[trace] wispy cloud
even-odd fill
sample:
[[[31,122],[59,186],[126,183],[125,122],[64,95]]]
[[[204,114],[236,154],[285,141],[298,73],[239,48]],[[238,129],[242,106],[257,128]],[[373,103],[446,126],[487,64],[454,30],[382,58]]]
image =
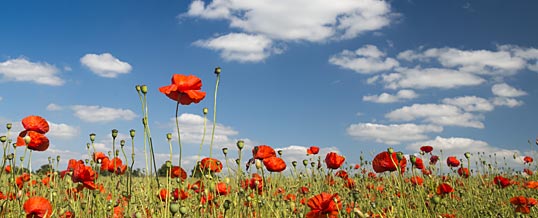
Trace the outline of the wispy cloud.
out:
[[[359,73],[366,74],[376,73],[393,69],[395,67],[399,66],[399,62],[392,58],[385,58],[386,54],[373,45],[366,45],[354,51],[346,50],[343,51],[338,54],[331,56],[329,60],[330,63],[341,67],[345,69],[349,69]]]
[[[442,127],[434,125],[418,125],[410,123],[402,124],[395,124],[387,125],[372,123],[358,123],[356,124],[351,124],[346,130],[347,134],[357,139],[366,139],[373,140],[379,143],[383,143],[391,145],[399,144],[403,142],[415,141],[428,139],[427,133],[431,133],[433,132],[437,133],[443,131]]]
[[[383,93],[379,95],[371,95],[363,96],[363,101],[366,101],[378,103],[390,103],[399,102],[405,100],[413,99],[418,97],[418,95],[415,91],[411,90],[407,90],[405,89],[399,91],[394,95],[387,93]]]

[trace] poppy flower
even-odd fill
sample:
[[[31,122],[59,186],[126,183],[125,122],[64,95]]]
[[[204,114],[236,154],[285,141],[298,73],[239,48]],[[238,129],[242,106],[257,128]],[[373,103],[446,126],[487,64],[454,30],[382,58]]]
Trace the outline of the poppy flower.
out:
[[[460,165],[460,161],[454,156],[449,156],[447,159],[447,165],[450,167],[458,167]]]
[[[526,168],[523,170],[527,175],[532,176],[533,175],[533,171],[531,169],[527,168]]]
[[[525,156],[527,157],[523,157],[525,158],[523,159],[526,164],[531,163],[533,162],[533,158],[529,156]]]
[[[97,161],[100,160],[102,161],[102,159],[107,158],[109,158],[102,152],[94,152],[93,155],[93,159],[95,162],[99,162]]]
[[[27,200],[26,201],[23,206],[24,209],[26,213],[26,218],[50,218],[52,213],[52,206],[48,199],[42,197],[36,196],[37,197],[32,197]]]
[[[429,153],[433,151],[433,147],[431,146],[429,146],[425,145],[427,146],[422,146],[421,145],[420,150],[426,153]]]
[[[414,165],[416,168],[421,170],[424,169],[424,164],[422,159],[418,157],[416,157]]]
[[[359,169],[360,168],[360,164],[355,164],[354,167],[354,169]]]
[[[530,212],[530,207],[536,205],[537,201],[533,198],[527,198],[523,196],[518,196],[516,197],[512,197],[509,202],[515,206],[516,206],[515,211],[523,214],[529,214]]]
[[[21,120],[22,124],[25,130],[38,132],[39,133],[44,134],[48,132],[49,130],[49,125],[47,121],[43,118],[39,116],[32,115],[26,117]]]
[[[271,172],[281,172],[286,169],[286,164],[283,159],[282,159],[278,157],[271,157],[263,159],[263,163],[267,170]]]
[[[173,166],[171,170],[171,172],[170,177],[173,178],[178,178],[178,177],[184,180],[187,178],[187,174],[185,170],[178,166]]]
[[[173,74],[171,81],[171,85],[160,87],[159,91],[164,94],[171,99],[183,105],[188,105],[192,103],[198,103],[205,98],[206,92],[200,91],[202,86],[202,81],[198,77],[191,75],[187,76],[179,74]]]
[[[307,155],[314,155],[319,153],[320,148],[316,146],[311,146],[311,147],[307,149]]]
[[[10,173],[12,171],[11,166],[12,165],[9,165],[5,166],[5,171],[6,173]]]
[[[210,158],[209,157],[202,159],[200,163],[201,165],[200,164],[201,169],[205,172],[209,171],[210,172],[214,172],[216,173],[221,172],[221,171],[223,167],[222,163],[218,160],[214,158]]]
[[[309,188],[308,188],[304,186],[303,186],[298,189],[298,190],[300,194],[308,194],[309,192]]]
[[[326,156],[325,161],[327,168],[332,169],[337,169],[344,163],[345,159],[345,157],[341,156],[334,152],[328,152]]]
[[[470,175],[469,169],[468,168],[460,167],[457,172],[460,176],[464,178],[468,178]]]
[[[306,218],[334,218],[338,217],[338,211],[342,209],[342,203],[340,197],[336,194],[331,194],[323,192],[309,199],[307,203],[311,210],[306,214]]]
[[[84,186],[85,187],[91,190],[95,190],[97,187],[94,182],[97,177],[97,175],[93,170],[91,166],[86,166],[81,160],[75,167],[73,171],[73,173],[71,177],[73,182],[75,183],[79,182],[83,184]]]
[[[430,165],[435,165],[439,159],[439,156],[435,155],[434,155],[430,157]]]
[[[18,136],[16,145],[18,146],[22,146],[26,145],[26,143],[24,137],[28,136],[31,139],[27,146],[29,150],[40,151],[44,151],[48,149],[50,143],[48,138],[44,135],[38,132],[29,130],[24,130]]]
[[[446,183],[443,183],[441,184],[437,187],[436,192],[439,195],[444,195],[455,191],[454,190],[450,185]]]
[[[511,183],[511,180],[507,178],[500,176],[495,176],[494,179],[494,183],[499,186],[503,188],[504,188],[508,187]]]
[[[340,170],[336,172],[335,175],[335,176],[339,177],[343,179],[347,179],[348,177],[348,173],[344,170]]]
[[[177,200],[179,199],[183,200],[187,199],[189,196],[188,192],[182,189],[180,192],[178,188],[176,188],[172,193],[172,195],[176,201]]]
[[[414,185],[419,185],[419,186],[423,185],[423,181],[424,181],[422,177],[418,176],[414,176],[410,178],[410,182]]]
[[[227,184],[223,182],[219,182],[216,186],[216,190],[219,195],[226,195],[231,192],[231,187],[227,185]]]
[[[255,159],[259,159],[262,160],[266,158],[272,157],[276,157],[276,153],[274,149],[271,147],[267,145],[260,145],[255,147],[254,147],[252,151],[254,160]]]
[[[163,189],[160,190],[158,196],[158,198],[162,201],[166,201],[169,196],[169,194],[168,190],[163,188]]]
[[[395,152],[390,155],[387,151],[383,151],[375,156],[372,162],[372,164],[373,168],[376,173],[381,173],[387,171],[396,171],[397,169],[397,165],[399,166],[402,173],[405,172],[405,169],[407,161],[404,157],[399,161],[398,162],[397,156]]]

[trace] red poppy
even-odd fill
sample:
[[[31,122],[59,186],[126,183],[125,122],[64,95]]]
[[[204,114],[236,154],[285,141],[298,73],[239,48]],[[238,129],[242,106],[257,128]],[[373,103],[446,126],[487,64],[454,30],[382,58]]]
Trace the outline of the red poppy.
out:
[[[494,176],[494,183],[499,186],[503,188],[504,188],[508,187],[511,183],[510,179],[500,176],[496,176],[495,178]]]
[[[523,214],[529,214],[530,212],[530,206],[532,206],[536,205],[537,201],[533,198],[527,198],[523,196],[516,196],[518,197],[513,197],[510,199],[510,203],[516,206],[515,211]]]
[[[345,159],[345,157],[341,156],[334,152],[328,152],[326,156],[325,161],[327,168],[332,169],[337,169],[344,163]]]
[[[278,157],[271,157],[263,159],[263,163],[267,170],[271,172],[281,172],[286,169],[286,164],[283,159],[282,159]]]
[[[38,151],[44,151],[48,149],[50,143],[48,138],[44,135],[38,132],[29,130],[23,130],[19,135],[17,139],[17,146],[22,146],[26,145],[24,138],[26,136],[30,137],[30,141],[27,146],[28,146],[28,149]]]
[[[360,164],[355,164],[354,167],[354,169],[359,169],[360,168]]]
[[[301,187],[300,187],[298,191],[300,192],[298,193],[304,194],[308,194],[309,193],[309,189],[307,187],[303,186]]]
[[[167,86],[160,87],[159,91],[164,94],[171,99],[183,105],[188,105],[192,103],[198,103],[205,98],[206,92],[200,91],[202,86],[202,81],[198,77],[191,75],[187,76],[179,74],[174,74],[171,80],[172,84]]]
[[[203,192],[204,186],[201,180],[196,181],[195,183],[191,184],[188,185],[188,189],[190,189],[197,193],[200,193],[202,190]]]
[[[223,182],[219,182],[216,186],[217,193],[220,195],[226,195],[231,192],[231,187],[227,185]]]
[[[439,156],[434,155],[430,157],[430,163],[431,165],[435,165],[439,159]]]
[[[422,159],[418,157],[417,156],[414,164],[414,165],[416,168],[421,170],[424,169],[424,164]]]
[[[342,209],[342,203],[340,197],[336,194],[331,194],[323,192],[313,197],[308,200],[307,204],[311,210],[306,214],[306,218],[338,218],[338,211]]]
[[[454,156],[449,156],[447,159],[447,165],[451,167],[458,167],[460,165],[460,161]]]
[[[423,181],[424,181],[422,177],[418,176],[414,176],[410,178],[410,182],[414,185],[423,185]]]
[[[205,172],[209,171],[210,172],[214,172],[216,173],[221,172],[221,171],[223,167],[222,163],[218,160],[214,158],[210,158],[208,157],[201,160],[200,165],[201,169]]]
[[[443,183],[441,184],[437,187],[436,193],[439,195],[444,195],[455,191],[454,190],[450,185],[446,183]]]
[[[526,168],[523,170],[527,175],[532,176],[533,175],[533,171],[531,169],[527,168]]]
[[[533,162],[533,158],[529,156],[525,156],[527,157],[523,157],[525,158],[523,159],[525,163],[532,163]]]
[[[38,132],[39,133],[44,134],[48,132],[49,130],[49,125],[47,121],[43,118],[39,116],[32,115],[26,117],[22,119],[22,124],[25,130]]]
[[[255,147],[254,147],[252,151],[254,160],[255,159],[259,159],[262,160],[266,158],[272,157],[276,157],[276,153],[274,149],[271,147],[267,145],[260,145]]]
[[[399,161],[398,161],[396,153],[392,153],[390,156],[387,150],[376,155],[373,160],[372,163],[373,168],[376,173],[381,173],[387,171],[395,171],[397,170],[397,166],[398,164],[402,173],[405,172],[405,169],[407,161],[404,157]]]
[[[335,175],[335,176],[339,177],[343,179],[347,179],[348,177],[348,173],[344,170],[340,170],[336,172]]]
[[[426,146],[428,145],[420,147],[420,150],[426,153],[429,153],[433,151],[433,147],[431,146]]]
[[[26,201],[23,206],[24,209],[26,213],[26,218],[50,218],[52,213],[53,212],[51,203],[47,199],[42,197],[36,196],[37,197],[32,197],[27,200]]]
[[[182,189],[180,192],[178,188],[176,188],[172,193],[173,196],[175,200],[182,199],[180,200],[184,200],[188,198],[189,196],[188,192]]]
[[[169,194],[168,190],[163,188],[163,189],[160,190],[158,196],[158,198],[162,201],[166,201],[169,196]]]
[[[95,190],[97,187],[94,182],[97,177],[97,175],[93,170],[91,166],[87,166],[81,161],[79,161],[77,165],[74,168],[73,173],[71,177],[73,182],[75,183],[80,182],[87,188],[91,190]]]
[[[470,172],[468,168],[460,167],[457,172],[460,176],[464,178],[468,178],[470,176]]]
[[[109,158],[102,152],[94,152],[93,155],[93,159],[96,163],[99,160],[101,160],[105,158]]]
[[[320,148],[316,146],[311,146],[311,147],[307,149],[307,155],[314,155],[319,153]]]
[[[178,166],[173,166],[171,170],[171,175],[170,173],[171,178],[178,178],[178,177],[184,180],[187,178],[187,174],[185,170]]]
[[[6,173],[10,173],[12,169],[11,170],[11,165],[7,165],[6,167],[5,165],[5,171]]]

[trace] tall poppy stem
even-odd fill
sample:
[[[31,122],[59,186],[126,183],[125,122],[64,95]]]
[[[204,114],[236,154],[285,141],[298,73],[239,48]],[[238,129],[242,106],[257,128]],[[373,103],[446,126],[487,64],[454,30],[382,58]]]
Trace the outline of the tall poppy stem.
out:
[[[180,102],[178,98],[175,114],[175,118],[177,133],[179,149],[179,163],[178,165],[181,169],[182,159],[182,148],[180,132],[179,125],[178,114]]]
[[[213,116],[213,120],[212,133],[210,145],[210,153],[209,157],[212,158],[212,151],[214,139],[216,124],[216,118],[217,100],[217,96],[220,78],[221,67],[217,67],[215,70],[215,74],[217,74],[217,78],[216,83],[214,94],[214,101]]]

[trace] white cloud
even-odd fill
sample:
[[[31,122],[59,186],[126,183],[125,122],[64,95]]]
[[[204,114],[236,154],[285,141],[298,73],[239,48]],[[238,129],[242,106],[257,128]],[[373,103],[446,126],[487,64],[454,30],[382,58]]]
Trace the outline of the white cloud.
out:
[[[415,68],[402,68],[396,69],[396,73],[387,74],[381,75],[381,82],[384,83],[386,88],[394,89],[403,88],[425,89],[428,88],[439,88],[446,89],[455,88],[463,86],[475,86],[486,82],[483,78],[469,73],[443,68],[427,68],[423,69],[419,67]],[[372,78],[371,82],[378,80]]]
[[[59,105],[53,103],[49,103],[51,104],[47,105],[46,110],[51,111],[59,111],[63,110],[63,107]]]
[[[404,100],[413,99],[418,97],[418,94],[412,90],[410,90],[405,89],[399,91],[394,95],[387,93],[383,93],[379,95],[373,95],[363,96],[363,101],[368,101],[378,103],[391,103],[398,102]]]
[[[273,48],[272,40],[262,35],[252,35],[241,33],[231,33],[226,35],[221,36],[205,40],[199,40],[194,43],[195,45],[213,50],[219,51],[221,58],[228,61],[251,62],[256,62],[264,60],[273,53],[280,53],[280,49]]]
[[[44,62],[31,62],[25,58],[17,58],[15,59],[11,59],[4,62],[0,62],[0,73],[6,80],[26,82],[31,82],[39,84],[55,86],[59,86],[64,84],[66,82],[58,76],[59,70],[54,66]]]
[[[518,97],[526,95],[527,93],[521,90],[515,88],[505,83],[500,83],[502,84],[496,84],[492,86],[491,90],[494,95],[501,97]]]
[[[376,30],[388,25],[390,21],[390,6],[386,1],[370,0],[357,1],[353,0],[330,1],[326,0],[260,0],[256,1],[244,0],[213,0],[206,5],[202,0],[194,0],[185,16],[199,17],[209,19],[222,19],[230,21],[230,27],[237,28],[249,33],[261,34],[273,39],[292,41],[302,40],[318,42],[332,38],[341,39],[353,38],[365,32]]]
[[[425,145],[429,145],[434,147],[434,152],[437,152],[442,149],[444,157],[451,156],[457,156],[457,157],[465,160],[464,153],[469,152],[474,156],[475,160],[478,160],[477,154],[478,152],[483,153],[487,155],[496,154],[496,156],[500,161],[504,156],[508,163],[514,164],[518,163],[520,164],[523,162],[520,160],[514,160],[512,156],[516,153],[521,153],[516,150],[512,150],[504,149],[496,147],[490,145],[486,142],[467,138],[463,138],[455,137],[445,138],[438,136],[432,140],[414,143],[406,147],[411,150],[418,152],[421,146]],[[447,164],[444,162],[440,164]],[[487,162],[491,163],[490,161]]]
[[[91,71],[99,76],[109,78],[114,78],[121,74],[125,74],[129,73],[132,69],[131,65],[125,62],[120,61],[120,60],[113,56],[109,53],[105,53],[101,54],[87,54],[83,56],[80,60],[81,64],[89,68]]]
[[[474,96],[463,96],[465,97],[447,98],[446,98],[441,101],[445,104],[458,106],[459,107],[466,111],[471,112],[483,112],[490,111],[494,110],[494,106],[491,102],[486,99],[480,97]]]
[[[78,136],[80,131],[78,127],[71,126],[67,124],[61,123],[60,124],[54,123],[49,121],[50,129],[50,130],[47,134],[47,135],[62,138],[68,139],[73,137]]]
[[[89,122],[108,122],[116,120],[132,120],[138,116],[132,111],[128,109],[113,108],[91,105],[75,105],[70,108],[74,111],[74,115],[84,121]]]
[[[410,121],[418,119],[422,119],[426,122],[443,126],[456,126],[478,128],[484,128],[484,124],[480,121],[482,117],[478,115],[471,114],[463,111],[458,107],[452,105],[440,104],[414,104],[411,106],[407,106],[397,109],[386,114],[385,117],[394,121]]]
[[[369,139],[374,140],[379,143],[383,143],[391,145],[400,144],[401,142],[423,140],[427,139],[429,137],[425,133],[435,132],[437,133],[442,131],[444,129],[442,127],[433,125],[418,125],[410,123],[406,124],[395,124],[387,125],[371,123],[357,123],[349,126],[346,130],[347,134],[357,139]]]
[[[203,134],[203,128],[204,118],[199,115],[187,113],[182,113],[178,118],[181,137],[181,142],[189,143],[200,144]],[[218,144],[223,147],[226,144],[235,144],[236,140],[231,137],[238,135],[238,131],[235,130],[231,127],[218,123],[215,128],[214,144]],[[210,144],[212,127],[212,123],[209,119],[206,125],[206,135],[204,140],[204,144]],[[170,119],[170,127],[173,127],[170,131],[174,134],[174,138],[178,139],[177,138],[177,133],[175,121],[175,117]]]
[[[338,54],[332,56],[328,61],[332,64],[337,65],[345,69],[349,69],[359,73],[367,74],[380,72],[389,70],[395,67],[399,66],[399,62],[392,58],[383,58],[387,55],[380,51],[376,46],[372,45],[365,45],[354,52],[347,50],[345,50]]]
[[[492,99],[492,103],[497,106],[506,106],[511,108],[520,106],[524,104],[523,101],[518,100],[513,98],[501,97],[496,97]]]
[[[0,95],[0,101],[4,100],[3,99],[2,95],[1,97]]]

